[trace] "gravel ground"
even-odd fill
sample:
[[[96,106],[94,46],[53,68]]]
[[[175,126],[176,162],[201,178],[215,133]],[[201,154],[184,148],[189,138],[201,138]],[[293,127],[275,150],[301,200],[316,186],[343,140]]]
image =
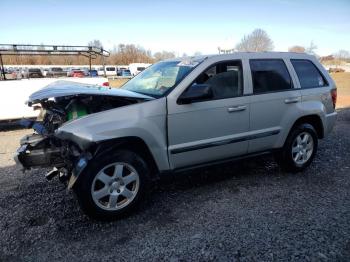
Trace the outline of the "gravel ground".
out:
[[[92,221],[82,214],[73,195],[64,188],[57,180],[47,182],[43,176],[45,170],[33,170],[24,174],[13,164],[12,155],[18,143],[19,138],[29,131],[20,130],[0,133],[0,261],[72,261],[167,260],[271,261],[275,260],[298,261],[350,261],[350,109],[340,112],[334,132],[326,139],[321,141],[318,154],[314,162],[305,172],[298,174],[282,173],[271,157],[258,158],[187,174],[160,183],[151,193],[138,212],[127,218],[115,222],[105,223]]]

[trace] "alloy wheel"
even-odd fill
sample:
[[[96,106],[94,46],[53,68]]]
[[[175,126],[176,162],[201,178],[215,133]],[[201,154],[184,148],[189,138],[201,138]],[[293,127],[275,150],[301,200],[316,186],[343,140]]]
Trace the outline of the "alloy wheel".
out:
[[[298,165],[302,165],[306,163],[311,157],[314,149],[314,141],[312,135],[307,132],[302,132],[297,136],[293,142],[292,147],[292,157],[294,162]]]
[[[94,179],[92,184],[91,191],[92,198],[96,205],[105,210],[110,211],[114,211],[119,210],[129,205],[133,200],[136,196],[139,190],[140,185],[140,181],[139,176],[136,170],[129,164],[120,162],[116,162],[108,165],[98,172]]]

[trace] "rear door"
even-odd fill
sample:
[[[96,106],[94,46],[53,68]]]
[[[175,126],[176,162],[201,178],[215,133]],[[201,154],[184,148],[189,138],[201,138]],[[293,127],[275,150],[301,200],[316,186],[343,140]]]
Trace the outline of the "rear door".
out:
[[[250,67],[253,86],[253,93],[250,106],[250,122],[251,138],[249,141],[249,152],[251,153],[268,150],[280,146],[281,142],[280,135],[288,125],[295,117],[299,111],[299,104],[301,101],[300,89],[295,88],[290,74],[288,68],[291,68],[290,62],[282,59],[250,59],[249,63]]]

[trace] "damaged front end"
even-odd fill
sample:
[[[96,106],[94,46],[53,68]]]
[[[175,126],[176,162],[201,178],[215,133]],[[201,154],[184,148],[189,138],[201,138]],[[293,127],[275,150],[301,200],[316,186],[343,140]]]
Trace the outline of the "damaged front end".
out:
[[[37,120],[31,120],[23,119],[18,123],[24,127],[34,129],[33,134],[27,135],[21,139],[19,147],[15,155],[15,161],[23,166],[23,170],[40,167],[52,167],[52,170],[45,175],[49,180],[56,176],[63,182],[68,183],[68,188],[71,188],[81,172],[82,172],[96,151],[96,145],[90,142],[87,147],[83,148],[69,138],[72,137],[66,137],[56,132],[58,128],[68,122],[74,121],[79,118],[92,114],[153,99],[153,98],[121,89],[114,89],[91,85],[81,84],[72,82],[58,81],[31,95],[27,104],[37,110],[41,110]]]
[[[42,134],[35,132],[33,134],[27,135],[20,140],[20,146],[15,154],[15,159],[16,163],[21,164],[24,171],[33,168],[44,168],[52,167],[52,170],[44,176],[49,180],[58,175],[60,182],[65,182],[69,180],[72,172],[75,170],[76,163],[82,158],[87,158],[78,147],[68,141],[63,141],[57,138],[52,134]],[[41,125],[37,121],[35,125]]]

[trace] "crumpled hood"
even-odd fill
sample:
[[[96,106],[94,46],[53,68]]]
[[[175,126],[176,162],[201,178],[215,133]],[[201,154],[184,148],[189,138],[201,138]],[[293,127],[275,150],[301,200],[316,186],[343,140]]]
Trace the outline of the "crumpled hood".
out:
[[[85,94],[90,95],[98,95],[113,96],[124,97],[145,99],[150,100],[155,99],[149,96],[122,89],[106,87],[104,87],[97,85],[86,84],[69,81],[64,81],[56,81],[37,91],[32,94],[29,98],[28,103],[34,103],[38,102],[43,99],[58,97],[77,95]]]

